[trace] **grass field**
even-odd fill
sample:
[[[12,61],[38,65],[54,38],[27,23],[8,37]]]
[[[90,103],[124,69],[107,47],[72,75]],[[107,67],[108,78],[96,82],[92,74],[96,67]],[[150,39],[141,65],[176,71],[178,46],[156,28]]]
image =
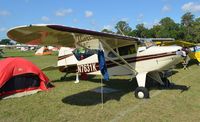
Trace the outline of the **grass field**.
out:
[[[51,90],[24,97],[4,100],[0,100],[0,122],[10,122],[14,121],[17,122],[38,121],[43,122],[50,121],[95,122],[124,122],[151,121],[155,122],[166,121],[176,121],[196,122],[200,121],[200,71],[200,67],[192,63],[188,70],[183,70],[182,68],[174,69],[174,74],[168,78],[171,81],[176,85],[170,89],[163,89],[149,83],[151,99],[140,100],[135,98],[133,92],[132,92],[137,86],[135,81],[131,82],[128,81],[128,77],[112,77],[110,82],[104,82],[103,86],[114,88],[120,90],[117,92],[108,94],[104,94],[104,104],[101,103],[101,94],[93,92],[91,90],[101,86],[99,77],[92,77],[87,81],[82,81],[78,84],[73,83],[75,79],[74,75],[69,75],[67,80],[63,81],[58,80],[63,74],[56,71],[46,71],[45,74],[51,79],[52,83],[55,87]],[[56,64],[57,58],[56,54],[49,56],[33,56],[34,52],[22,52],[15,50],[5,50],[6,54],[3,56],[19,56],[27,59],[31,61],[41,68],[51,65]],[[187,87],[190,89],[183,91],[182,89]]]

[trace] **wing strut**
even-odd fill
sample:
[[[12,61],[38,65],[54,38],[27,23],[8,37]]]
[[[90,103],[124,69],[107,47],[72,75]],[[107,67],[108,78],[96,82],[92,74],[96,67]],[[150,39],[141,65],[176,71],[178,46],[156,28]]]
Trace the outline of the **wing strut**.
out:
[[[132,71],[134,75],[137,75],[137,71],[126,60],[124,60],[124,58],[121,57],[119,54],[116,53],[108,44],[105,42],[104,41],[100,40],[101,43],[104,44],[107,48],[110,49],[122,62],[125,63],[128,67],[125,67]],[[129,67],[129,68],[128,67]]]
[[[114,63],[120,66],[124,67],[124,68],[129,70],[132,71],[132,69],[130,69],[130,68],[119,63],[108,57],[105,57],[105,58]]]

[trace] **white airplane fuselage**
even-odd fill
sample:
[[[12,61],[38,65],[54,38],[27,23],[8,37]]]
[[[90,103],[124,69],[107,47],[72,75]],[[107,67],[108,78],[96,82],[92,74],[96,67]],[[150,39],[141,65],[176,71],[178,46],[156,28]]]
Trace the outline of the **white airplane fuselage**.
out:
[[[182,60],[182,56],[176,54],[176,51],[181,50],[181,46],[161,46],[163,47],[157,46],[153,46],[148,48],[144,47],[139,47],[137,51],[137,53],[128,55],[122,56],[132,67],[134,67],[137,72],[145,72],[160,71],[167,70],[177,64]],[[59,55],[58,66],[72,66],[88,64],[98,64],[98,59],[97,54],[94,54],[94,55],[79,61],[75,57],[72,52],[75,49],[62,47],[59,52]],[[106,60],[107,68],[109,75],[129,75],[132,73],[128,69],[114,63],[110,61]],[[95,71],[94,67],[92,70],[92,66],[85,65],[85,69],[83,65],[82,68],[82,72],[85,72],[89,74],[100,74],[100,71]],[[122,65],[126,65],[117,57],[113,57],[115,58],[109,58],[117,62]],[[105,51],[105,57],[109,53]],[[84,71],[84,69],[86,70],[88,71]],[[98,70],[98,69],[99,68],[95,69]]]
[[[111,51],[104,51],[104,54],[106,58],[106,63],[108,74],[111,76],[131,75],[132,78],[136,76],[138,86],[135,90],[135,96],[140,99],[149,97],[149,92],[147,88],[145,88],[146,84],[146,78],[147,74],[156,81],[165,86],[167,82],[162,80],[166,78],[162,76],[160,76],[160,72],[167,70],[171,68],[175,65],[179,63],[183,60],[184,52],[185,51],[181,51],[182,47],[178,46],[153,46],[148,48],[144,47],[139,47],[136,52],[137,53],[120,56],[114,56],[110,56]],[[77,60],[75,56],[72,52],[75,49],[65,48],[61,48],[59,52],[58,64],[61,68],[60,69],[61,72],[85,73],[93,75],[101,75],[101,73],[99,69],[98,56],[97,54],[94,54],[86,58],[80,59],[82,60]],[[76,79],[78,78],[78,74],[77,73],[77,77]],[[122,60],[124,59],[125,61]]]

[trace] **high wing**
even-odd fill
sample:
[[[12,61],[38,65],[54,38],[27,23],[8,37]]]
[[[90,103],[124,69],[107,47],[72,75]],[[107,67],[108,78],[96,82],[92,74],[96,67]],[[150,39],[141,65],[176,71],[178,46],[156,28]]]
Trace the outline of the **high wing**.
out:
[[[115,48],[121,46],[128,45],[136,43],[139,39],[135,37],[125,36],[100,32],[88,30],[69,27],[61,25],[42,25],[36,24],[38,25],[21,26],[10,29],[7,33],[7,36],[11,39],[21,43],[29,44],[44,45],[60,46],[73,47],[77,47],[77,44],[85,42],[91,40],[100,40],[106,42],[110,47]]]

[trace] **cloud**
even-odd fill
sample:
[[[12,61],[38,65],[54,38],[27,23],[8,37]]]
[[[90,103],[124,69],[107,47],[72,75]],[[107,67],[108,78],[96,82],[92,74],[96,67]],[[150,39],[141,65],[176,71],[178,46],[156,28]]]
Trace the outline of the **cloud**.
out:
[[[43,21],[49,21],[50,20],[49,17],[45,16],[42,16],[41,19]]]
[[[2,27],[1,29],[0,27],[0,32],[6,32],[8,30],[6,28]]]
[[[92,16],[93,16],[93,12],[91,11],[87,11],[89,10],[85,11],[85,17],[88,18]]]
[[[199,3],[189,2],[190,3],[185,3],[181,8],[183,11],[188,12],[188,11],[193,12],[200,12],[200,4]]]
[[[155,25],[159,25],[160,23],[158,22],[161,22],[157,19],[154,19],[153,26]]]
[[[0,16],[6,16],[10,15],[10,12],[9,12],[5,10],[1,10],[0,12]]]
[[[164,5],[162,9],[163,12],[169,12],[171,9],[171,7],[167,5]]]
[[[138,21],[136,22],[141,22],[144,17],[144,15],[143,14],[139,14],[139,15],[136,20]]]
[[[123,21],[128,22],[129,20],[129,18],[122,18],[121,21]]]
[[[110,25],[107,25],[103,26],[103,29],[112,30],[114,28]]]
[[[65,16],[70,14],[74,11],[70,8],[66,9],[63,9],[56,11],[55,15],[56,13],[56,16]]]
[[[73,19],[74,24],[75,23],[78,23],[79,22],[78,19],[74,18],[76,19]]]

